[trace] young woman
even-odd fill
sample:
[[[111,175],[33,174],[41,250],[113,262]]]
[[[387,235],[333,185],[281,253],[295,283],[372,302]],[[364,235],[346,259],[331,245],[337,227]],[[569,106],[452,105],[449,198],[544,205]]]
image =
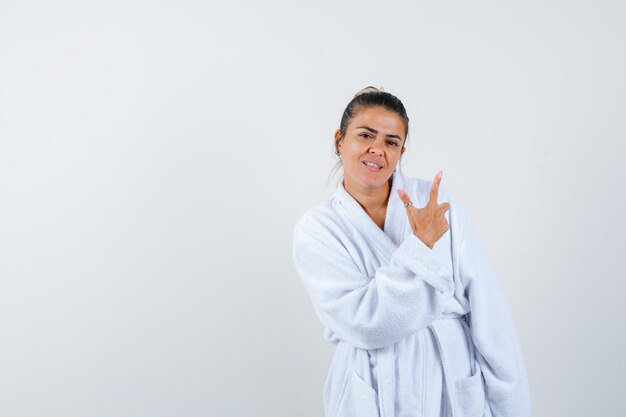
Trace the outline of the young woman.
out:
[[[530,416],[531,408],[526,369],[514,325],[493,269],[471,221],[447,188],[441,185],[441,171],[431,181],[405,176],[395,168],[404,152],[409,122],[404,106],[397,97],[369,86],[357,93],[347,106],[334,137],[335,149],[345,172],[332,198],[307,211],[294,227],[293,260],[318,316],[325,327],[325,339],[337,345],[324,388],[325,417],[371,417],[490,416],[505,417]]]

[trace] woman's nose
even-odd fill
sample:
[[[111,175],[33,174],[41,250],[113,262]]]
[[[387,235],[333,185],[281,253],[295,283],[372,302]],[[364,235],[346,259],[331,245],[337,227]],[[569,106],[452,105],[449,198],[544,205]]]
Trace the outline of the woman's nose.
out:
[[[382,147],[376,142],[372,144],[369,151],[370,153],[378,155],[382,155]]]

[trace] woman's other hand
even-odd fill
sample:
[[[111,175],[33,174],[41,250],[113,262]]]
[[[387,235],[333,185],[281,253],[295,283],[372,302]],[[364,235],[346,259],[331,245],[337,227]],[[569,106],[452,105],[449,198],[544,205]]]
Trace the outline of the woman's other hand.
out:
[[[450,208],[450,204],[446,202],[438,205],[438,192],[443,172],[439,171],[432,183],[429,200],[425,207],[419,208],[414,205],[406,192],[401,189],[397,190],[399,196],[405,205],[410,224],[414,234],[426,245],[431,249],[434,245],[449,229],[449,225],[444,215],[446,211]]]

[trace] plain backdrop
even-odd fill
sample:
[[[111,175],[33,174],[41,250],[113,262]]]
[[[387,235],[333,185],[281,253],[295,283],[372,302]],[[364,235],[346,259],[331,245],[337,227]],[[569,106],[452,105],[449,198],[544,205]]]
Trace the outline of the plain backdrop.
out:
[[[292,263],[292,226],[305,210],[331,195],[340,176],[327,178],[333,165],[332,138],[346,104],[357,90],[372,84],[400,97],[408,111],[412,127],[401,170],[408,175],[431,180],[441,168],[444,184],[468,210],[491,257],[516,324],[528,368],[534,413],[538,417],[618,416],[626,407],[623,354],[626,350],[624,284],[626,105],[626,6],[621,1],[397,1],[235,2],[231,1],[0,1],[0,417],[323,416],[322,390],[334,348],[322,339],[323,329]]]

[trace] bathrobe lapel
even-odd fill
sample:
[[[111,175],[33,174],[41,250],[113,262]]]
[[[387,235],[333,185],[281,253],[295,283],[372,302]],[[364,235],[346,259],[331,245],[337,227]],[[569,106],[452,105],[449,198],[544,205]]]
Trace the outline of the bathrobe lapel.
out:
[[[385,220],[384,231],[378,227],[359,204],[345,189],[343,183],[343,176],[340,181],[335,193],[335,197],[341,202],[341,207],[345,210],[347,219],[369,239],[369,243],[373,246],[383,259],[390,261],[392,255],[405,237],[407,231],[408,221],[406,218],[406,211],[396,191],[404,186],[402,174],[397,171],[392,174],[392,188],[390,194]]]
[[[390,261],[394,252],[405,238],[410,228],[403,203],[398,196],[396,190],[404,187],[405,182],[401,173],[396,170],[392,176],[392,187],[389,198],[385,220],[384,231],[371,219],[356,200],[344,189],[342,177],[336,190],[335,196],[341,204],[349,221],[364,235],[368,237],[368,241],[386,264]],[[377,355],[378,373],[378,398],[381,417],[393,417],[395,412],[395,356],[394,345],[390,345],[369,353]]]

